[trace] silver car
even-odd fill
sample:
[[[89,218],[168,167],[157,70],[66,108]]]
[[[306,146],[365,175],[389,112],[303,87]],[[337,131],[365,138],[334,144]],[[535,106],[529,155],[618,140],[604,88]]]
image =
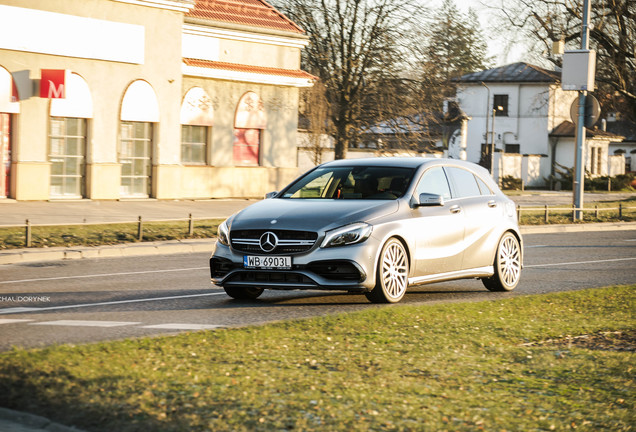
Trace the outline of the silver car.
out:
[[[522,242],[514,203],[501,192],[486,170],[477,165],[459,160],[416,158],[373,158],[335,161],[317,166],[283,189],[233,215],[219,226],[217,246],[210,259],[212,282],[223,287],[229,296],[238,299],[255,299],[266,289],[322,289],[364,293],[370,301],[380,303],[400,302],[409,286],[465,278],[479,278],[490,291],[510,291],[518,285],[522,266]]]

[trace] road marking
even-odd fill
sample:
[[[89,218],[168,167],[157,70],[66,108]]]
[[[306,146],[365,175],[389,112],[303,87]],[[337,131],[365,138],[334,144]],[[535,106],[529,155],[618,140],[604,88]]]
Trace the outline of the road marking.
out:
[[[0,324],[8,324],[24,322],[30,322],[34,320],[26,319],[0,319]]]
[[[162,324],[142,326],[142,328],[155,329],[160,329],[183,330],[195,330],[216,329],[224,326],[217,325],[195,324],[179,323],[170,323],[166,324]]]
[[[557,266],[576,265],[598,263],[616,262],[627,261],[631,261],[636,260],[636,256],[631,258],[621,258],[601,260],[581,261],[574,262],[554,263],[541,264],[529,265],[524,265],[524,268],[547,267]]]
[[[100,306],[104,306],[124,304],[144,302],[169,300],[200,297],[207,296],[226,295],[226,292],[215,292],[213,293],[197,294],[187,295],[152,298],[147,298],[116,301],[80,304],[56,306],[36,308],[18,308],[0,309],[0,314],[6,314],[26,312],[40,312],[54,310]]]
[[[127,326],[141,324],[141,322],[126,322],[104,321],[97,321],[75,320],[56,320],[58,321],[36,322],[28,325],[44,325],[61,326],[100,327],[110,327]]]
[[[151,270],[146,271],[128,272],[98,274],[85,275],[65,276],[42,278],[38,278],[7,281],[0,281],[0,284],[21,283],[29,282],[48,281],[55,280],[78,279],[85,278],[108,277],[127,275],[149,274],[156,273],[178,272],[187,271],[209,269],[209,267],[204,267],[189,268],[177,269]]]
[[[25,307],[16,307],[12,308],[0,309],[1,313],[7,314],[10,313],[19,313],[35,311],[39,310],[39,308]]]

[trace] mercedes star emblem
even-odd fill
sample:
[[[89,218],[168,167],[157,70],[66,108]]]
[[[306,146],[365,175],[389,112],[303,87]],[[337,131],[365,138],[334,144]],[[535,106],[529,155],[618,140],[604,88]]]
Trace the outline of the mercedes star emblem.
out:
[[[275,249],[278,244],[278,237],[272,232],[265,232],[260,238],[260,248],[265,252],[271,252]]]

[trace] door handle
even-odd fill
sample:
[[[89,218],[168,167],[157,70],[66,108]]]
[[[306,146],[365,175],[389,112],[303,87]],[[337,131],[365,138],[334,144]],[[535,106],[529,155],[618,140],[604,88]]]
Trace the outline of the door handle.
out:
[[[461,207],[459,205],[455,205],[451,207],[449,209],[451,213],[456,214],[461,212]]]
[[[493,208],[497,207],[497,202],[494,200],[492,200],[488,202],[488,207]]]

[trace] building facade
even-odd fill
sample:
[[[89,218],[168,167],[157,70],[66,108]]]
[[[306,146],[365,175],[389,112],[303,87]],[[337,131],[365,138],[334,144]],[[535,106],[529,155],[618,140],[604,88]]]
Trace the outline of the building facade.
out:
[[[312,85],[312,76],[300,70],[300,51],[309,41],[302,29],[261,0],[12,0],[0,0],[0,155],[4,169],[0,174],[0,196],[22,200],[76,199],[174,199],[236,197],[259,197],[269,190],[278,189],[296,175],[296,139],[299,88]]]
[[[560,73],[521,62],[465,75],[458,79],[457,101],[460,107],[470,118],[467,129],[467,160],[481,163],[489,168],[494,147],[493,170],[495,178],[510,176],[523,179],[527,186],[545,186],[554,174],[557,164],[570,168],[574,165],[575,141],[570,112],[572,104],[577,98],[578,92],[561,90]],[[622,137],[603,131],[589,130],[584,155],[588,172],[594,175],[614,175],[623,173],[612,168],[620,166],[609,156],[609,143],[621,141]]]

